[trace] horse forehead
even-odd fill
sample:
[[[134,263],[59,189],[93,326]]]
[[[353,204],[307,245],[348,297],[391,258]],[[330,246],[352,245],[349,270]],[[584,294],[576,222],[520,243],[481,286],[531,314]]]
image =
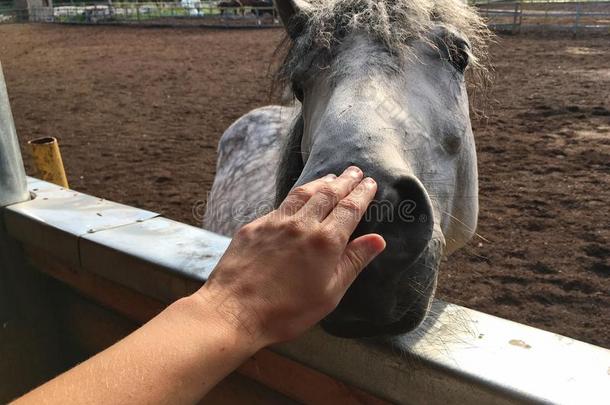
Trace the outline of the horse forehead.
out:
[[[392,53],[375,40],[363,35],[354,35],[342,45],[328,72],[328,76],[322,74],[314,86],[315,97],[332,98],[338,102],[352,98],[355,103],[374,104],[375,112],[382,112],[392,115],[398,114],[402,110],[417,110],[419,114],[424,113],[423,107],[434,107],[444,109],[461,103],[459,97],[461,89],[450,69],[439,61],[438,54],[430,49],[430,45],[421,40],[416,40],[411,44],[409,55]],[[386,114],[381,114],[381,119],[387,119]]]
[[[338,77],[352,76],[355,74],[359,76],[370,74],[374,72],[395,73],[399,71],[400,60],[398,55],[390,53],[384,45],[364,34],[359,33],[355,33],[344,40],[337,50],[337,54],[333,63],[333,76]]]

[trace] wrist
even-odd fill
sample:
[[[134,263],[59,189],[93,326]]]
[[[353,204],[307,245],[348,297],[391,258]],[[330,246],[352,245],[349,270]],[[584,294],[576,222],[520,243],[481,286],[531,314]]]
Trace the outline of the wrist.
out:
[[[210,331],[210,325],[214,326],[213,330],[222,340],[225,347],[249,357],[267,345],[260,330],[257,326],[257,322],[249,316],[241,305],[232,300],[224,299],[217,294],[213,293],[204,286],[193,294],[178,301],[179,304],[202,324],[202,330]]]

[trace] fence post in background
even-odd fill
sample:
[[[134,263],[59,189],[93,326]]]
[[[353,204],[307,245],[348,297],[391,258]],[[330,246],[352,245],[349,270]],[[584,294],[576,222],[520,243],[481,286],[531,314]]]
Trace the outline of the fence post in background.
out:
[[[573,35],[577,35],[579,30],[580,17],[581,13],[581,3],[579,2],[577,3],[576,4],[576,13],[573,31]]]
[[[521,33],[522,26],[523,12],[523,8],[521,4],[519,4],[518,21],[518,32]]]
[[[112,0],[108,0],[108,13],[110,20],[114,20],[114,11],[113,7]]]
[[[513,18],[513,20],[512,31],[514,35],[517,31],[517,25],[519,10],[519,4],[517,1],[515,4]]]
[[[553,24],[549,24],[548,20],[550,4],[547,3],[545,6],[544,13],[544,17],[542,30],[543,34],[546,30],[547,28],[547,25],[551,25]]]
[[[17,22],[25,22],[28,20],[29,16],[28,5],[27,0],[14,0],[13,5],[16,11],[15,12],[15,17]]]

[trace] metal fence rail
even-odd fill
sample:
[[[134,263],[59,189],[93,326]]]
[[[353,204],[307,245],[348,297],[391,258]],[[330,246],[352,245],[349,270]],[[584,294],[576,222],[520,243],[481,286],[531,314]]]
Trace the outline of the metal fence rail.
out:
[[[393,403],[461,404],[478,403],[511,404],[536,403],[575,404],[605,404],[610,396],[610,350],[436,300],[430,315],[418,331],[389,340],[355,340],[335,338],[316,328],[296,341],[276,346],[272,351],[349,386]],[[28,187],[36,197],[31,201],[10,205],[3,212],[8,234],[23,244],[26,253],[40,270],[68,283],[117,310],[132,311],[106,299],[106,292],[91,292],[92,282],[79,282],[73,278],[97,277],[155,300],[167,303],[192,292],[205,281],[229,243],[228,238],[161,217],[154,213],[100,199],[31,178]],[[281,377],[265,382],[278,390],[288,390]],[[256,379],[265,374],[264,370],[247,375]]]
[[[595,32],[610,33],[610,2],[605,1],[593,2],[562,2],[552,1],[550,2],[494,2],[477,4],[479,12],[487,21],[491,28],[500,31],[508,31],[513,33],[524,32],[565,31],[574,33],[585,32]]]
[[[183,3],[169,2],[93,4],[65,5],[50,7],[36,7],[30,9],[29,21],[36,22],[48,22],[74,24],[140,25],[161,26],[209,26],[232,27],[275,27],[281,25],[277,13],[273,6],[226,6],[232,3],[212,2]]]
[[[6,7],[1,9],[0,10],[0,24],[14,23],[23,22],[27,22],[28,20],[29,13],[28,9],[15,8],[11,7]]]
[[[87,24],[165,26],[171,27],[184,26],[229,27],[278,27],[280,22],[274,7],[229,6],[234,2],[184,0],[180,2],[114,3],[108,4],[96,3],[64,4],[51,7],[32,7],[28,9],[13,9],[4,4],[0,9],[0,23],[13,22],[47,22],[71,24]],[[522,32],[566,31],[574,33],[585,32],[599,32],[610,33],[610,1],[491,1],[485,0],[472,2],[478,9],[481,15],[486,18],[490,27],[495,30],[515,33]]]

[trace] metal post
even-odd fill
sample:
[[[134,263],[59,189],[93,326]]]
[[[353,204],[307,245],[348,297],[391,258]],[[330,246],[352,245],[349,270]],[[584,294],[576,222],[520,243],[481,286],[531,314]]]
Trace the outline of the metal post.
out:
[[[0,320],[4,321],[10,315],[6,311],[9,306],[8,289],[6,280],[9,276],[9,272],[20,269],[21,252],[14,241],[5,233],[3,207],[28,200],[29,198],[24,168],[19,147],[1,65],[0,63]]]
[[[0,207],[2,207],[29,199],[29,194],[27,188],[25,172],[16,133],[1,65],[0,63]]]
[[[3,207],[28,200],[29,196],[24,169],[13,120],[1,65],[0,63],[0,321],[4,322],[11,314],[7,313],[11,300],[8,295],[10,289],[6,280],[10,278],[10,271],[17,271],[21,266],[21,252],[16,243],[5,232]]]
[[[579,2],[577,3],[576,4],[576,14],[574,23],[573,34],[575,37],[578,33],[579,29],[580,18],[581,14],[581,3]]]
[[[66,367],[57,349],[60,345],[58,329],[49,295],[52,287],[48,280],[28,266],[24,256],[22,246],[5,232],[4,215],[5,207],[28,200],[29,196],[24,169],[2,70],[0,64],[0,342],[0,373],[2,380],[0,387],[0,403],[5,403],[24,393],[35,385],[52,377]]]
[[[515,34],[517,30],[517,22],[519,14],[519,4],[517,1],[515,4],[513,19],[512,33]]]

